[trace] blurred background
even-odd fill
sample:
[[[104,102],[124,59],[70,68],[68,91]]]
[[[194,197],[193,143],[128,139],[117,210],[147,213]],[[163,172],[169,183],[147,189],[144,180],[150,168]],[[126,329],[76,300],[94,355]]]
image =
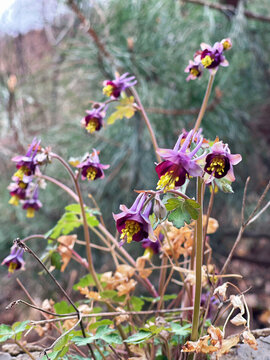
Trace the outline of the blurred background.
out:
[[[154,168],[155,156],[145,125],[139,115],[129,120],[121,120],[90,136],[80,127],[80,120],[91,106],[91,101],[103,101],[102,82],[113,77],[116,70],[134,74],[138,81],[137,90],[153,124],[160,147],[172,147],[183,127],[188,130],[193,126],[203,98],[208,79],[207,73],[199,80],[186,83],[184,70],[201,42],[213,43],[227,37],[232,39],[233,47],[226,55],[231,66],[218,70],[203,127],[205,137],[213,139],[217,136],[229,144],[233,153],[242,153],[243,161],[235,168],[236,180],[233,186],[234,194],[217,194],[212,215],[219,221],[220,227],[210,240],[218,267],[223,263],[236,237],[240,221],[242,194],[247,176],[251,176],[247,200],[247,211],[251,210],[269,179],[270,105],[270,15],[269,0],[222,0],[218,1],[180,0],[58,0],[0,0],[0,169],[1,173],[0,190],[0,246],[1,260],[8,254],[13,239],[18,236],[22,238],[33,233],[44,233],[54,226],[63,213],[63,207],[71,201],[62,191],[50,184],[39,196],[44,206],[33,219],[27,219],[24,211],[8,204],[9,196],[7,188],[15,168],[11,160],[13,156],[24,153],[34,137],[42,138],[42,146],[48,146],[65,158],[80,156],[94,147],[101,151],[101,163],[111,164],[105,180],[82,184],[86,202],[91,205],[86,193],[93,193],[103,212],[105,220],[113,233],[115,229],[111,214],[118,211],[119,204],[124,203],[130,206],[135,197],[133,189],[150,189],[156,186],[157,178]],[[270,278],[269,265],[270,237],[269,226],[270,216],[268,212],[249,228],[235,254],[229,272],[241,273],[244,277],[240,284],[242,290],[252,287],[247,297],[255,318],[254,327],[270,326]],[[52,296],[54,288],[49,282],[45,295],[37,274],[39,270],[35,264],[28,260],[26,271],[18,275],[37,298]],[[5,289],[0,296],[1,308],[14,298],[14,290],[19,289],[14,276],[8,279],[6,268],[0,267],[1,284]],[[46,175],[52,175],[70,185],[70,181],[63,169],[53,162],[46,170]],[[106,263],[95,255],[95,266],[101,271],[108,271],[112,264]],[[32,245],[41,255],[47,245],[40,240]],[[14,312],[4,312],[1,321],[8,322],[13,320]],[[132,244],[131,251],[142,251]],[[71,275],[66,272],[66,284]],[[76,272],[75,277],[84,274]]]

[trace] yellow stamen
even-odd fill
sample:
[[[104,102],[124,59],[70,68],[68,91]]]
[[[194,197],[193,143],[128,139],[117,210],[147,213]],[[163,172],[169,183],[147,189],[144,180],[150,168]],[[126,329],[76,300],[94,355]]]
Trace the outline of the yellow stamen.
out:
[[[108,85],[104,87],[103,90],[103,94],[109,97],[112,95],[114,87],[112,85]]]
[[[22,181],[23,177],[29,173],[29,169],[25,166],[23,166],[16,172],[15,172],[13,176],[17,177],[18,178]]]
[[[97,171],[94,167],[90,166],[87,170],[87,179],[92,181],[96,178],[97,172]]]
[[[201,61],[201,62],[205,68],[209,67],[212,63],[214,60],[215,59],[213,59],[208,55],[204,57]]]
[[[33,218],[35,215],[35,209],[31,207],[27,208],[27,210],[26,217],[31,218]]]
[[[125,223],[125,228],[121,231],[122,233],[120,237],[120,239],[124,239],[126,236],[127,240],[127,243],[130,243],[132,240],[134,235],[140,231],[140,227],[139,223],[133,220],[127,220]]]
[[[199,73],[198,69],[194,68],[193,67],[190,71],[191,75],[196,76],[196,78],[199,74]]]
[[[18,196],[15,195],[11,197],[8,203],[15,206],[18,206],[19,202],[19,200]]]
[[[10,273],[15,273],[13,272],[17,269],[18,265],[18,264],[14,262],[10,262],[8,269],[9,274]]]
[[[20,188],[25,189],[27,186],[27,184],[21,181],[20,181],[18,185]]]
[[[98,126],[98,121],[94,118],[92,119],[91,119],[86,127],[86,130],[90,133],[91,133],[95,132]]]
[[[173,175],[173,171],[169,171],[171,172],[168,172],[164,175],[161,176],[157,184],[157,188],[155,189],[164,189],[164,191],[172,190],[175,188],[175,184],[179,179],[179,177],[174,178]]]
[[[207,166],[207,171],[211,172],[212,173],[216,173],[221,176],[225,171],[225,160],[221,158],[215,157],[211,162],[209,166],[208,168]]]

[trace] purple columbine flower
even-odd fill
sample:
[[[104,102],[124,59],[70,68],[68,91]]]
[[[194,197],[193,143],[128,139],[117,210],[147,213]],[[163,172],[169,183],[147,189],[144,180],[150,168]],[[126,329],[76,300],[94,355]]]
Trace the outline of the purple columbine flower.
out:
[[[131,208],[128,208],[124,205],[120,205],[120,209],[122,212],[118,214],[113,214],[114,219],[116,222],[116,226],[119,233],[121,234],[120,239],[122,240],[120,244],[121,245],[125,242],[129,243],[132,241],[136,241],[138,242],[149,237],[151,239],[155,239],[149,217],[152,205],[151,202],[145,206],[145,202],[147,198],[146,194],[140,193],[137,197]]]
[[[104,81],[103,86],[104,84],[103,92],[106,96],[110,97],[113,99],[118,99],[120,96],[122,91],[126,90],[125,89],[135,85],[138,82],[135,80],[135,76],[129,76],[129,72],[124,74],[119,77],[118,75],[114,80],[108,80]]]
[[[100,107],[89,110],[86,111],[87,115],[81,120],[81,125],[90,133],[94,133],[92,132],[99,131],[103,126],[103,118],[105,117],[106,113],[106,109],[103,104]]]
[[[24,181],[19,181],[15,183],[10,183],[9,187],[8,185],[8,190],[10,191],[11,199],[10,197],[9,203],[16,206],[19,204],[19,200],[24,200],[26,197],[26,189],[28,185],[29,184],[22,182]]]
[[[219,179],[225,177],[231,182],[235,181],[235,178],[233,169],[233,165],[237,164],[242,160],[242,156],[239,154],[231,154],[228,145],[222,143],[224,142],[220,141],[214,144],[211,149],[211,153],[206,156],[206,163],[204,169],[207,173],[211,175],[210,179],[206,182],[210,182],[214,177]]]
[[[26,217],[31,218],[33,218],[35,215],[35,211],[38,211],[42,206],[42,204],[38,198],[38,188],[36,185],[32,198],[27,199],[23,201],[23,205],[22,208],[26,210],[27,210],[27,212]]]
[[[196,62],[191,60],[189,60],[189,65],[186,67],[185,72],[190,74],[188,76],[186,79],[186,81],[194,80],[201,76],[202,72],[202,64],[201,66],[200,62]]]
[[[86,158],[83,162],[76,166],[78,168],[82,169],[81,174],[82,181],[83,180],[87,179],[90,180],[95,180],[99,178],[104,178],[104,174],[103,169],[107,169],[111,166],[109,165],[104,165],[100,163],[99,157],[96,149],[93,149],[93,153],[92,154],[88,154]]]
[[[34,174],[37,163],[35,157],[39,148],[40,141],[34,138],[27,152],[24,156],[16,156],[12,158],[12,161],[14,161],[18,170],[13,176],[14,181],[18,180],[23,181],[24,177],[28,177]]]
[[[11,253],[2,261],[1,265],[4,265],[8,267],[8,271],[9,273],[13,273],[15,270],[19,270],[20,268],[24,268],[24,264],[23,255],[24,250],[21,248],[19,248],[15,245],[13,245],[11,249]]]
[[[210,70],[211,71],[217,70],[219,66],[227,67],[229,64],[224,55],[223,56],[224,47],[222,43],[220,42],[216,42],[212,48],[209,44],[202,43],[201,46],[202,51],[200,51],[196,54],[195,55],[195,59],[194,57],[195,62],[201,62],[201,63],[205,69],[206,68]]]
[[[225,51],[231,49],[232,45],[232,42],[230,38],[226,38],[222,40],[221,43],[223,46],[223,50]]]
[[[156,152],[165,160],[157,165],[155,169],[158,175],[159,179],[157,189],[171,190],[173,188],[181,186],[185,183],[186,177],[191,176],[197,177],[203,175],[203,171],[197,163],[197,161],[205,156],[205,154],[195,158],[193,158],[200,148],[203,141],[203,137],[199,136],[191,130],[185,138],[185,134],[182,134],[178,139],[173,149],[160,149]],[[196,139],[195,142],[195,147],[191,152],[190,147],[191,142],[192,144],[192,139]],[[184,137],[185,139],[181,147],[181,142]]]

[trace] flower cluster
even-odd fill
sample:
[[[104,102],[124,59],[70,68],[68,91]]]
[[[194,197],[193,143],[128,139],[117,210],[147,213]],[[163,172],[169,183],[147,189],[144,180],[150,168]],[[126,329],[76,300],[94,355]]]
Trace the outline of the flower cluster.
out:
[[[7,187],[10,192],[11,197],[9,203],[16,206],[21,202],[22,206],[27,212],[26,216],[30,218],[35,216],[35,211],[39,210],[42,205],[38,198],[38,184],[33,182],[34,176],[38,170],[38,166],[44,163],[45,159],[43,154],[37,153],[41,151],[40,147],[40,142],[34,138],[28,150],[24,156],[16,156],[12,158],[12,161],[16,163],[17,170],[12,177],[13,182]]]
[[[105,80],[103,84],[103,94],[111,99],[103,103],[94,104],[92,110],[87,110],[86,113],[87,115],[81,120],[81,124],[83,128],[85,128],[88,133],[92,133],[100,130],[104,125],[104,120],[108,106],[107,103],[108,103],[114,100],[118,100],[123,92],[130,87],[135,85],[137,82],[134,76],[129,76],[129,73],[126,73],[120,76],[117,74],[114,80]]]
[[[197,51],[194,55],[194,59],[189,61],[189,65],[186,67],[185,72],[189,73],[186,81],[193,80],[201,76],[203,69],[208,69],[212,73],[216,72],[219,66],[227,67],[229,64],[224,55],[224,51],[229,50],[232,46],[232,41],[228,38],[223,40],[220,42],[216,42],[213,47],[205,43],[201,43],[201,50]]]

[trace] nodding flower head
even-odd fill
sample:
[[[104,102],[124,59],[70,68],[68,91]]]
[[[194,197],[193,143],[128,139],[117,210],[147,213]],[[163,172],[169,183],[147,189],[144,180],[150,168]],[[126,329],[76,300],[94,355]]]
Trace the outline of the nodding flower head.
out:
[[[153,231],[149,218],[150,213],[152,204],[144,204],[148,197],[144,194],[139,194],[132,206],[128,208],[124,205],[120,205],[120,209],[122,212],[118,214],[113,214],[114,220],[116,221],[116,225],[117,231],[121,234],[120,237],[121,241],[120,245],[126,242],[129,243],[132,241],[140,241],[149,237],[149,238],[154,240],[154,236]]]
[[[32,196],[23,201],[23,206],[21,207],[27,211],[26,216],[26,217],[31,218],[33,218],[35,215],[35,211],[38,211],[42,206],[42,204],[38,198],[38,186],[35,186]]]
[[[23,255],[24,250],[23,249],[18,247],[15,245],[13,245],[11,249],[11,253],[2,261],[1,265],[4,265],[8,267],[8,271],[11,275],[15,270],[18,270],[22,268],[24,268],[24,264]]]
[[[135,76],[129,76],[129,73],[126,73],[121,76],[115,76],[117,77],[113,80],[108,80],[104,81],[103,86],[104,84],[103,92],[106,96],[110,97],[113,99],[117,99],[121,96],[121,92],[130,87],[135,85],[138,82],[135,80]]]
[[[177,187],[181,186],[185,183],[186,177],[193,176],[195,177],[202,176],[203,172],[201,168],[197,163],[198,160],[205,156],[205,154],[198,157],[194,157],[195,155],[201,147],[204,138],[193,131],[195,130],[191,130],[187,135],[183,134],[179,137],[173,149],[160,149],[156,152],[165,160],[157,165],[155,169],[158,175],[159,179],[157,189],[171,190]],[[190,149],[190,145],[194,142],[195,141],[193,150]],[[183,136],[186,136],[184,142],[182,143]]]
[[[99,157],[96,149],[93,149],[93,153],[91,154],[87,154],[86,158],[83,162],[76,166],[78,168],[82,169],[81,172],[81,176],[82,180],[95,180],[99,178],[104,178],[104,174],[103,169],[107,169],[111,165],[104,165],[100,163]]]
[[[206,163],[204,168],[205,172],[211,175],[211,176],[207,182],[210,182],[214,177],[219,179],[225,177],[231,182],[235,181],[234,171],[233,170],[233,166],[239,163],[242,159],[241,154],[231,154],[230,150],[227,144],[225,144],[221,141],[214,144],[211,149],[211,153],[206,156]]]
[[[8,190],[10,191],[11,199],[10,197],[9,203],[16,206],[18,205],[20,200],[24,200],[26,197],[26,189],[28,185],[29,184],[22,182],[24,181],[19,181],[15,183],[10,183],[9,187],[8,185]]]
[[[86,132],[92,133],[96,131],[99,131],[103,126],[103,120],[106,114],[106,109],[103,104],[100,107],[89,110],[86,111],[87,115],[81,120],[81,125],[88,131]]]
[[[201,49],[194,58],[195,62],[201,62],[201,63],[205,69],[206,68],[212,71],[216,69],[220,66],[224,66],[225,67],[229,65],[229,64],[224,55],[223,56],[224,46],[221,42],[216,42],[212,48],[209,44],[202,43],[201,45]],[[228,43],[229,39],[227,39]]]
[[[12,158],[12,161],[14,161],[18,170],[13,176],[14,179],[22,181],[23,181],[25,176],[26,177],[33,175],[35,173],[35,169],[38,163],[37,162],[35,158],[38,150],[39,148],[40,141],[36,140],[38,139],[33,139],[33,140],[27,152],[24,156],[16,156]]]
[[[188,78],[187,76],[186,81],[194,80],[201,76],[203,66],[199,63],[201,62],[197,62],[190,60],[188,65],[185,70],[186,73],[189,73]]]

